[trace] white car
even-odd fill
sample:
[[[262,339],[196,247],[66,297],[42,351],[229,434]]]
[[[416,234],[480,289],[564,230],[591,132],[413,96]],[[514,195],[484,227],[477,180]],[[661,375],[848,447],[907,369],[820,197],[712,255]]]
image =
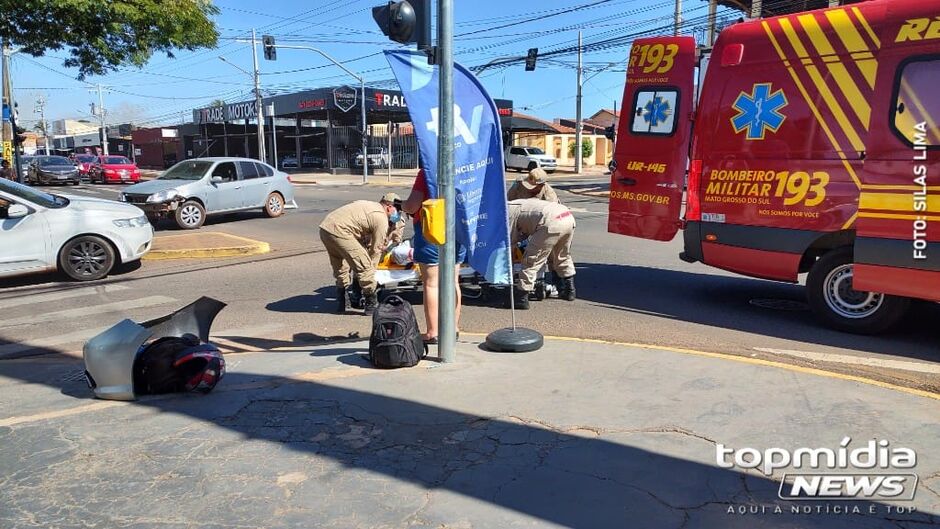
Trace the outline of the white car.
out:
[[[390,159],[388,152],[383,148],[368,148],[368,163],[369,167],[385,168],[389,167]],[[355,162],[355,167],[361,167],[363,163],[363,156],[361,151],[356,155]]]
[[[556,159],[548,155],[541,149],[536,147],[522,146],[514,146],[507,149],[504,155],[506,170],[513,169],[520,171],[529,171],[535,168],[540,167],[548,173],[554,172],[557,166]]]
[[[46,193],[24,185],[0,179],[0,277],[47,271],[60,270],[71,278],[80,281],[97,280],[107,275],[115,265],[132,262],[139,259],[150,250],[153,238],[153,230],[143,211],[135,206],[108,200]]]

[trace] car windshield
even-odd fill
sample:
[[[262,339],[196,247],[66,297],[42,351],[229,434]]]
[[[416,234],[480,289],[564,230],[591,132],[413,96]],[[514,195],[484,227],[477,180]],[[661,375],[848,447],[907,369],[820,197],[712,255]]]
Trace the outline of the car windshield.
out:
[[[175,165],[158,177],[158,179],[171,180],[190,180],[195,181],[203,178],[208,170],[213,164],[213,162],[202,160],[186,160]]]
[[[82,162],[83,163],[94,162],[95,160],[95,156],[91,155],[76,155],[75,157],[76,161]]]
[[[127,158],[119,156],[112,156],[110,157],[105,157],[102,159],[104,164],[132,164]]]
[[[526,149],[529,154],[537,155],[541,155],[545,154],[545,152],[539,148],[534,148],[530,147]]]
[[[64,197],[47,193],[12,181],[0,179],[0,192],[4,192],[19,198],[47,208],[60,208],[68,205],[69,201]]]
[[[37,160],[38,165],[43,167],[52,166],[73,166],[74,164],[67,159],[63,157],[59,156],[45,156],[43,157],[39,157]]]

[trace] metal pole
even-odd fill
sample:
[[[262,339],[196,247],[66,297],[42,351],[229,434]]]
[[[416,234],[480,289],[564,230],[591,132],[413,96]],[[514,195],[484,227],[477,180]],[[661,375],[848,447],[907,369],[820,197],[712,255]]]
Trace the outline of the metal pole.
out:
[[[439,265],[439,351],[442,362],[455,362],[456,337],[455,306],[456,300],[455,277],[456,232],[455,227],[455,194],[453,168],[454,132],[453,115],[454,106],[453,91],[453,56],[452,52],[453,32],[453,0],[438,0],[438,44],[437,55],[439,59],[439,111],[440,121],[438,131],[438,184],[439,198],[443,198],[445,207],[445,244],[441,247]]]
[[[361,138],[363,161],[363,184],[366,184],[368,180],[368,152],[367,125],[366,102],[366,96],[364,82],[364,78],[360,76],[361,110],[361,121],[362,125]]]
[[[273,143],[273,164],[272,164],[275,169],[278,169],[278,161],[277,146],[275,114],[273,104],[271,104],[269,109],[271,117],[272,145]]]
[[[252,29],[252,48],[254,71],[254,87],[256,99],[256,113],[258,148],[258,160],[266,162],[266,157],[264,135],[264,117],[263,104],[260,87],[260,80],[259,65],[257,55],[257,43],[255,29]]]
[[[753,0],[750,14],[750,18],[756,19],[761,17],[762,9],[762,0]],[[832,7],[832,1],[830,0],[830,7]]]
[[[102,144],[103,152],[105,156],[109,156],[109,151],[107,134],[105,120],[105,111],[103,103],[102,85],[99,83],[97,87],[99,101],[98,112],[101,132],[100,132]]]
[[[11,120],[3,116],[2,123],[2,153],[0,153],[5,160],[8,155],[12,158],[12,154],[13,130],[11,121],[12,117],[13,107],[10,100],[10,84],[9,51],[5,42],[2,45],[2,105],[9,110]],[[12,165],[13,159],[8,159]],[[7,150],[9,145],[10,151]]]
[[[674,23],[674,35],[678,36],[680,32],[680,28],[682,21],[681,13],[682,5],[682,0],[676,0],[675,4]]]
[[[577,79],[576,112],[576,125],[575,130],[576,134],[575,157],[575,173],[580,174],[583,168],[582,151],[582,70],[582,33],[579,29],[578,40],[578,56]]]
[[[388,157],[387,170],[387,182],[391,182],[392,164],[392,122],[389,120],[387,132],[388,142],[388,148],[387,153]]]
[[[708,28],[708,39],[707,37],[708,46],[713,46],[715,40],[716,28],[716,22],[717,0],[710,0],[708,10],[707,24]]]

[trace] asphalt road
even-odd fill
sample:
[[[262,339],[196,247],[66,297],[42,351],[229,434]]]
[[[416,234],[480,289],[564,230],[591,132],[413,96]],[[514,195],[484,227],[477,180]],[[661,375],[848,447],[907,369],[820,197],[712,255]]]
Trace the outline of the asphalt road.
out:
[[[934,391],[940,388],[940,305],[919,303],[907,321],[891,333],[872,338],[829,331],[813,321],[800,286],[742,277],[705,266],[680,262],[681,239],[662,244],[610,234],[606,232],[606,199],[560,191],[561,200],[573,210],[578,224],[573,251],[577,266],[577,302],[552,299],[533,303],[532,310],[516,312],[519,324],[548,334],[715,351],[809,365]],[[230,349],[249,350],[355,336],[368,336],[369,319],[351,313],[343,316],[331,314],[332,277],[316,228],[327,212],[347,202],[364,198],[376,200],[389,189],[405,194],[403,187],[297,185],[298,208],[277,219],[267,219],[258,211],[215,217],[203,228],[270,242],[272,253],[246,258],[164,261],[146,261],[91,285],[66,282],[54,274],[0,281],[0,358],[50,351],[77,352],[86,338],[126,317],[140,321],[167,313],[206,294],[228,303],[213,329]],[[465,332],[487,332],[510,325],[510,313],[497,303],[479,303],[469,299],[459,326]],[[121,186],[81,186],[58,191],[116,199]],[[176,233],[172,225],[159,226],[157,235]],[[583,187],[562,181],[559,188]],[[578,362],[577,349],[572,350],[571,362]],[[408,298],[419,304],[421,295]]]

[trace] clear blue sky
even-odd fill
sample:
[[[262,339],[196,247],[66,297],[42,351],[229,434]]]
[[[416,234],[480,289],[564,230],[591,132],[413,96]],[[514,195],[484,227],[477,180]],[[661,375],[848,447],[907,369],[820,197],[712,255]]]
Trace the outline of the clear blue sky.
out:
[[[146,126],[190,121],[192,110],[219,98],[231,103],[251,99],[251,78],[218,59],[219,54],[248,71],[252,65],[250,46],[233,41],[250,35],[251,28],[274,35],[279,43],[313,44],[327,52],[356,72],[364,72],[369,83],[388,88],[391,73],[380,51],[398,46],[380,34],[371,17],[371,8],[382,0],[304,1],[269,0],[265,2],[242,0],[215,0],[221,12],[215,19],[221,36],[217,49],[178,53],[174,59],[155,55],[143,69],[130,66],[105,76],[76,80],[77,71],[62,67],[63,50],[37,59],[19,54],[13,55],[13,80],[22,121],[30,128],[38,117],[33,111],[38,95],[46,98],[46,119],[76,118],[91,119],[89,104],[98,98],[91,85],[99,83],[113,87],[105,92],[105,104],[112,116],[108,122],[132,120]],[[632,34],[671,25],[675,0],[455,0],[455,60],[469,67],[503,57],[524,55],[529,47],[539,47],[540,53],[576,46],[579,28],[590,51],[583,55],[586,69],[583,105],[585,117],[620,100],[624,79],[624,65]],[[525,72],[522,64],[488,70],[480,77],[493,98],[513,99],[516,110],[548,119],[575,116],[576,54],[570,53],[539,61],[536,72]],[[277,93],[344,84],[353,79],[312,52],[280,49],[276,63],[259,58],[264,93]],[[704,0],[683,0],[684,18],[690,20],[684,31],[701,30],[708,5]],[[604,49],[596,43],[620,37],[611,47]]]

